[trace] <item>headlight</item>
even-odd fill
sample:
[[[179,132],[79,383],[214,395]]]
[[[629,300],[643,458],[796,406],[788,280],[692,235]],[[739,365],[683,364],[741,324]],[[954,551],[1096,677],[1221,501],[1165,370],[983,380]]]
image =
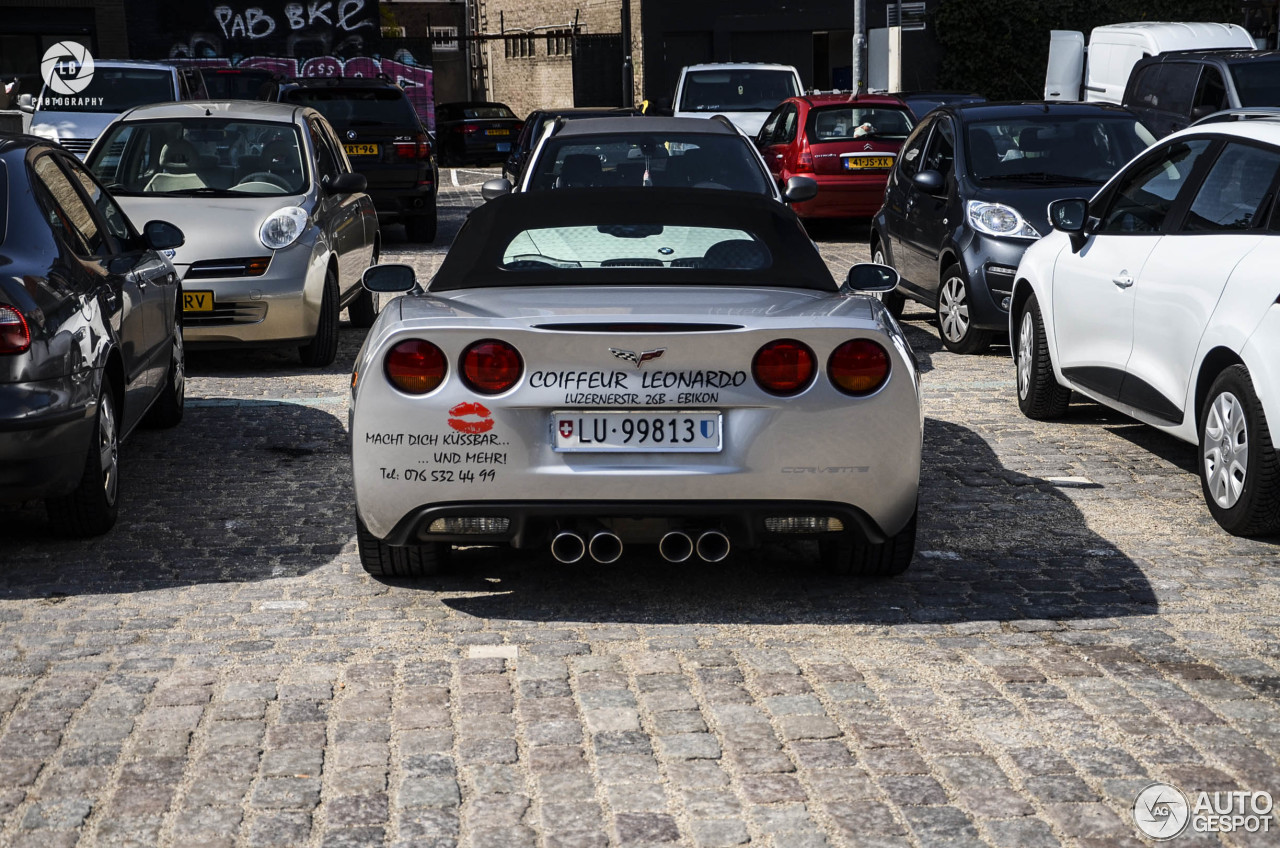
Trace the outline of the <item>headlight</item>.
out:
[[[260,229],[260,241],[269,249],[281,249],[293,243],[302,233],[307,225],[308,213],[300,207],[293,206],[280,209],[268,217],[263,223]]]
[[[1034,227],[1030,224],[1013,208],[1003,204],[978,201],[969,201],[967,205],[968,218],[971,225],[980,232],[988,235],[1037,239],[1041,237]]]

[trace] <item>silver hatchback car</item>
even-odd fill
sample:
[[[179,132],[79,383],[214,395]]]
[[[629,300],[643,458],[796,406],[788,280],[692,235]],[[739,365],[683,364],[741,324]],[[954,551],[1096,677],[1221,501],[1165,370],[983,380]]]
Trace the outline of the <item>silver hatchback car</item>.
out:
[[[359,283],[364,269],[377,261],[379,238],[377,217],[363,176],[354,173],[328,121],[313,109],[290,104],[198,101],[145,106],[126,111],[103,132],[87,155],[87,164],[134,220],[172,220],[187,234],[186,243],[170,257],[183,282],[183,333],[188,347],[297,345],[304,365],[328,366],[336,356],[339,312],[347,307],[353,325],[367,327],[375,320],[376,303]]]

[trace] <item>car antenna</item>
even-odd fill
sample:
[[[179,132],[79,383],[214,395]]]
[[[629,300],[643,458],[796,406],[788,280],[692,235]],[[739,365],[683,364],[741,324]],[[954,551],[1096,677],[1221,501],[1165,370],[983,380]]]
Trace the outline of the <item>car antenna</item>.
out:
[[[211,111],[209,107],[206,107],[206,117],[210,117],[211,115]]]

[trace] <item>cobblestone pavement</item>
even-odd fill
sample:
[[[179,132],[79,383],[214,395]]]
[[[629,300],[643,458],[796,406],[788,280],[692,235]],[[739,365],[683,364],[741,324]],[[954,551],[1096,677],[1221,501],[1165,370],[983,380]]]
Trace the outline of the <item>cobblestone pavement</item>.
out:
[[[1191,792],[1232,789],[1280,792],[1280,625],[1277,544],[1226,537],[1202,506],[1193,448],[1092,405],[1078,402],[1067,422],[1036,424],[1018,414],[1006,350],[962,359],[942,350],[923,310],[909,306],[905,326],[922,364],[927,420],[918,558],[903,578],[847,582],[822,575],[806,546],[775,547],[716,566],[675,566],[633,551],[617,566],[557,566],[547,558],[479,548],[460,553],[450,574],[418,582],[379,582],[364,575],[355,552],[345,421],[347,374],[362,334],[344,323],[338,363],[317,374],[283,352],[191,355],[187,419],[174,431],[140,431],[123,450],[124,511],[115,531],[95,542],[58,541],[34,507],[0,514],[0,843],[8,846],[545,846],[963,846],[1142,845],[1129,811],[1139,788],[1160,779]],[[463,172],[442,195],[441,241],[421,250],[390,227],[384,257],[432,270],[487,174]],[[817,236],[834,269],[865,255],[866,229],[829,224]],[[1276,844],[1271,834],[1221,837],[1228,845]],[[1186,834],[1177,841],[1203,845],[1220,837]]]

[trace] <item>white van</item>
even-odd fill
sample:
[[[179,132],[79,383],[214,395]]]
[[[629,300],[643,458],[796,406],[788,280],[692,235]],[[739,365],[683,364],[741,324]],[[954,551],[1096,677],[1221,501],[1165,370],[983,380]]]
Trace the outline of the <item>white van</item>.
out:
[[[96,61],[94,67],[93,78],[87,87],[74,95],[65,96],[52,92],[46,84],[37,99],[22,94],[19,108],[32,114],[29,133],[57,141],[80,158],[84,157],[92,143],[114,118],[131,108],[152,103],[192,99],[187,74],[178,67],[157,63],[121,61]]]
[[[747,135],[754,138],[768,116],[783,100],[803,94],[803,86],[798,71],[790,65],[758,63],[709,63],[682,67],[672,106],[674,117],[707,118],[722,114]]]
[[[1196,22],[1136,22],[1100,26],[1091,31],[1086,55],[1083,32],[1052,30],[1044,93],[1045,100],[1090,101],[1120,104],[1132,69],[1140,59],[1173,50],[1224,48],[1256,49],[1254,41],[1244,28],[1235,24]]]

